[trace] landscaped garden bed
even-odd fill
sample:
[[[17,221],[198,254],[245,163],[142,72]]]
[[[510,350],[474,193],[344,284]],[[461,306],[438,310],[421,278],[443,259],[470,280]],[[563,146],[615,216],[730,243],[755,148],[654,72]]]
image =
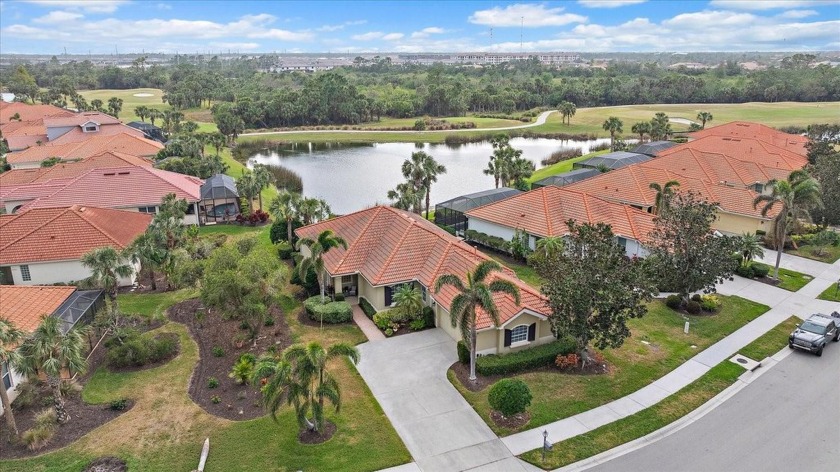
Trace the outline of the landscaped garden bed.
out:
[[[701,351],[765,312],[767,307],[741,298],[720,296],[722,307],[718,313],[695,316],[678,315],[661,301],[651,302],[648,314],[641,318],[627,321],[632,334],[621,348],[600,352],[609,368],[608,373],[597,375],[584,375],[574,372],[564,372],[555,367],[544,367],[510,376],[525,381],[533,395],[533,400],[528,410],[531,416],[530,422],[518,428],[499,426],[492,420],[487,387],[474,392],[464,386],[456,373],[449,372],[449,379],[497,434],[508,435],[523,429],[536,427],[583,412],[627,395],[663,376]],[[689,334],[682,333],[686,319],[690,324]],[[488,379],[483,385],[492,384]]]
[[[255,358],[266,352],[280,352],[291,344],[291,336],[281,310],[273,305],[269,311],[269,320],[255,344],[238,333],[245,333],[240,328],[240,322],[232,319],[225,320],[217,311],[204,307],[200,300],[193,299],[176,304],[169,309],[170,319],[186,325],[199,347],[200,359],[192,375],[189,390],[190,397],[205,410],[215,415],[232,420],[247,420],[265,415],[259,385],[244,384],[229,376],[243,354],[250,354]]]
[[[818,299],[824,300],[840,302],[840,281],[830,286],[819,295]]]
[[[748,278],[792,292],[796,292],[813,279],[810,275],[782,268],[779,269],[779,275],[778,279],[772,278],[774,267],[762,263],[752,262],[747,266],[742,266],[735,272],[742,277]]]

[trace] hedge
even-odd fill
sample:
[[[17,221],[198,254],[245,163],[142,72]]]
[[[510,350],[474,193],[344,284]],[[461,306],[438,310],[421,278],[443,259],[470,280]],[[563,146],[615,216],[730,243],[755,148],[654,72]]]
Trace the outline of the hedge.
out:
[[[484,246],[503,252],[510,253],[510,241],[507,241],[500,237],[488,235],[477,231],[469,229],[465,231],[465,238],[470,241],[473,241]]]
[[[323,321],[324,323],[333,324],[348,322],[352,319],[352,309],[349,303],[345,301],[321,303],[321,299],[320,295],[316,295],[305,300],[304,305],[306,311],[310,319],[314,321]]]
[[[376,310],[370,303],[367,299],[363,297],[359,297],[359,305],[362,310],[368,318],[372,320],[375,313],[376,315]]]
[[[457,352],[459,361],[463,364],[469,364],[470,360],[470,353],[469,349],[466,345],[462,339],[457,342]]]
[[[282,260],[292,260],[292,255],[295,251],[294,247],[286,241],[281,241],[275,244],[277,249],[279,258]]]
[[[478,357],[476,363],[476,372],[483,376],[502,375],[508,375],[527,370],[553,365],[558,355],[566,355],[576,351],[576,342],[570,338],[565,338],[550,343],[537,346],[512,353],[499,355],[490,355]]]

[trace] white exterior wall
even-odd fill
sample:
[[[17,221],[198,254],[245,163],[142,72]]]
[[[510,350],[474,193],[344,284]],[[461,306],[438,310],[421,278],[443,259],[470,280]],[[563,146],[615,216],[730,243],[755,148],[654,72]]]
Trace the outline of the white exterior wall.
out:
[[[8,396],[10,402],[13,402],[18,395],[18,391],[17,387],[24,382],[25,382],[25,378],[21,374],[17,373],[14,369],[11,369],[12,388],[7,391]],[[3,406],[0,402],[0,415],[3,411]]]
[[[78,282],[91,276],[91,271],[82,264],[81,261],[74,260],[72,261],[57,261],[22,264],[29,266],[30,278],[32,280],[24,281],[21,274],[20,264],[11,266],[11,271],[14,285],[48,285],[58,283]],[[134,264],[135,270],[131,277],[121,277],[119,281],[119,286],[128,286],[134,284],[136,274],[139,270],[139,264]]]
[[[638,241],[632,239],[628,239],[625,248],[625,253],[629,258],[634,256],[642,258],[649,256],[649,251],[641,245]]]
[[[511,241],[515,233],[516,229],[483,220],[478,218],[470,217],[468,220],[467,229],[477,231],[492,236],[500,237],[506,241]]]
[[[25,200],[5,201],[4,204],[6,214],[13,214],[13,210],[17,207],[25,204],[31,201],[31,199],[29,200]]]
[[[39,168],[40,166],[40,161],[34,161],[32,162],[13,163],[11,165],[10,163],[11,169],[24,169]]]

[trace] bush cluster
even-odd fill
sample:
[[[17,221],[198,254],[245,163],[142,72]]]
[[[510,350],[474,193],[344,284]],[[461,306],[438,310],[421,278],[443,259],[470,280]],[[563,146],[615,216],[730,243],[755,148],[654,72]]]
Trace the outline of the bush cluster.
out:
[[[577,367],[580,362],[580,356],[576,353],[570,353],[566,355],[558,355],[555,360],[555,364],[558,368],[563,369],[569,369]]]
[[[522,380],[516,379],[502,379],[495,383],[491,388],[489,392],[488,399],[491,408],[500,412],[507,417],[524,412],[531,403],[532,395],[528,387]]]
[[[152,338],[142,338],[135,333],[131,333],[121,344],[113,343],[109,346],[106,358],[107,364],[112,368],[138,367],[159,362],[174,356],[178,349],[177,337],[166,334],[160,334]]]
[[[547,166],[555,164],[562,161],[582,156],[582,152],[581,149],[575,148],[573,149],[561,149],[552,153],[549,157],[542,160],[541,163],[543,166]]]
[[[262,210],[259,209],[252,212],[246,216],[242,214],[237,215],[235,221],[241,225],[247,223],[254,227],[258,223],[263,223],[267,222],[269,218],[269,214]]]
[[[128,406],[128,400],[126,399],[117,399],[119,400],[114,400],[109,403],[109,409],[116,411],[124,411]]]
[[[470,352],[469,348],[463,340],[459,340],[457,343],[457,353],[459,361],[463,364],[469,364],[470,360]]]
[[[470,241],[473,241],[487,247],[503,252],[510,252],[510,241],[507,241],[500,237],[492,236],[473,230],[465,230],[465,238]]]
[[[348,322],[352,319],[352,307],[345,301],[334,301],[323,304],[322,305],[320,295],[316,295],[304,301],[304,307],[310,319],[314,321],[319,321],[323,320],[324,323],[333,324]]]
[[[54,408],[47,408],[36,415],[33,427],[26,431],[21,436],[21,441],[31,450],[37,450],[42,448],[48,444],[55,434],[58,426],[57,419],[57,415]]]
[[[751,279],[756,278],[762,278],[767,276],[770,271],[770,266],[760,263],[753,262],[748,265],[740,265],[735,271],[736,274],[742,277]]]
[[[375,309],[365,297],[359,297],[359,305],[362,310],[368,318],[372,320],[373,316],[377,313]]]
[[[294,247],[289,243],[285,241],[282,241],[275,244],[278,252],[278,257],[282,260],[292,260],[292,255],[295,251]]]
[[[674,310],[680,310],[683,301],[681,296],[677,294],[672,294],[667,297],[665,301],[666,306]]]
[[[685,305],[685,308],[688,313],[692,315],[696,315],[700,313],[702,310],[701,304],[698,302],[693,300],[689,300]]]
[[[482,356],[476,359],[476,371],[483,376],[502,375],[508,375],[531,369],[553,365],[558,355],[565,355],[576,351],[576,342],[570,338],[565,338],[550,343],[541,345],[528,349],[507,354]]]

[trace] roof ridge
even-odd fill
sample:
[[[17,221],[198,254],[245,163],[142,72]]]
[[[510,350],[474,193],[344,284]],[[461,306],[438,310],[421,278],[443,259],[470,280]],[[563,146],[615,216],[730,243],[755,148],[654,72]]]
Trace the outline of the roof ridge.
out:
[[[553,231],[551,219],[548,206],[547,195],[548,191],[544,190],[541,193],[542,197],[544,212],[546,222],[546,226],[548,230],[548,235],[553,234]],[[550,187],[542,187],[543,190]]]
[[[381,269],[377,274],[375,283],[379,284],[380,279],[397,252],[397,250],[402,244],[409,234],[415,223],[412,219],[408,226],[403,232],[398,242],[394,247],[395,249],[391,251],[386,259],[382,265]]]
[[[622,205],[624,210],[626,218],[627,217],[630,228],[633,234],[633,236],[636,240],[640,240],[638,231],[637,231],[635,223],[631,214],[629,210],[630,207],[627,205]]]
[[[104,230],[90,220],[79,211],[76,211],[83,208],[87,208],[89,207],[78,205],[74,205],[68,208],[73,214],[97,230],[117,245],[118,247],[123,248],[127,247],[118,241],[108,232]],[[106,210],[98,207],[90,207],[91,209]]]
[[[361,236],[365,234],[367,230],[379,214],[383,207],[380,206],[375,207],[375,212],[368,222],[360,232],[358,237],[356,239],[344,252],[337,265],[336,268],[341,267],[345,260],[347,256],[351,251],[358,243],[361,238]],[[362,210],[353,213],[361,213],[366,210]]]
[[[70,210],[69,206],[62,211],[58,212],[56,216],[45,221],[41,224],[36,226],[25,234],[16,239],[11,241],[4,246],[0,247],[1,250],[7,248],[13,244],[16,243],[29,236],[36,231],[46,226],[51,223],[57,219],[65,213]],[[23,216],[26,212],[19,214],[19,216]]]

